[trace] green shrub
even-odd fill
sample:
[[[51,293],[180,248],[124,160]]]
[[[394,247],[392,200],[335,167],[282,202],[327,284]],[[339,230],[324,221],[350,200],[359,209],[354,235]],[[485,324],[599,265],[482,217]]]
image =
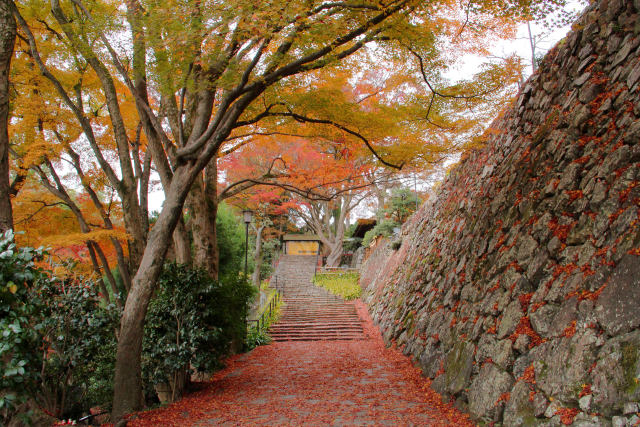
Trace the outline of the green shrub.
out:
[[[184,369],[205,372],[211,372],[221,367],[223,357],[229,354],[232,342],[242,342],[245,334],[245,314],[248,303],[255,293],[255,289],[242,279],[229,277],[220,281],[213,280],[205,271],[174,263],[167,263],[159,280],[156,294],[150,304],[146,319],[145,332],[143,343],[143,375],[148,385],[169,383],[176,372]]]
[[[383,236],[388,237],[392,235],[394,228],[399,227],[414,213],[421,201],[417,194],[413,191],[407,188],[393,188],[388,204],[383,209],[379,210],[378,215],[384,218],[378,222],[374,228],[365,233],[361,246],[368,247],[374,238],[378,236]]]
[[[94,283],[87,281],[64,281],[51,280],[43,281],[38,291],[46,303],[43,308],[39,325],[47,357],[40,379],[40,396],[44,399],[43,406],[59,418],[73,418],[79,416],[93,406],[99,405],[106,409],[110,407],[113,392],[112,385],[115,363],[116,346],[115,333],[118,325],[119,311],[114,305],[105,306],[103,301],[96,291]]]
[[[275,260],[279,255],[280,242],[279,239],[267,239],[262,241],[262,263],[260,267],[260,279],[262,280],[267,279],[271,277],[273,273],[273,264]],[[251,247],[255,247],[255,237],[254,242]]]
[[[268,332],[268,328],[277,321],[280,315],[281,311],[282,300],[278,300],[270,315],[266,311],[263,325],[262,323],[260,330],[253,321],[249,328],[245,344],[246,349],[250,350],[258,346],[269,344],[272,340]],[[271,298],[275,298],[275,291],[271,296]]]
[[[383,236],[388,237],[392,235],[394,229],[400,225],[394,221],[388,220],[384,220],[379,223],[372,229],[366,232],[363,239],[362,244],[363,246],[368,247],[373,239],[378,236]]]
[[[111,398],[111,381],[115,359],[115,343],[114,334],[119,314],[114,306],[104,306],[92,282],[78,280],[61,280],[35,265],[35,261],[45,254],[43,249],[17,248],[13,240],[13,234],[9,232],[0,237],[0,359],[4,360],[0,382],[0,390],[9,390],[0,400],[0,406],[7,417],[11,416],[16,404],[31,399],[57,417],[73,417],[96,405],[108,406]]]
[[[0,358],[3,362],[0,374],[0,390],[8,390],[0,399],[0,413],[9,413],[17,404],[22,402],[37,389],[38,371],[42,363],[42,352],[33,350],[39,347],[40,341],[39,321],[42,319],[39,313],[43,306],[42,300],[34,289],[38,281],[47,279],[45,272],[35,266],[34,260],[44,254],[42,248],[16,248],[13,233],[9,231],[0,236]],[[33,322],[36,317],[39,322]]]
[[[251,327],[248,331],[246,341],[246,346],[247,350],[251,350],[256,347],[268,344],[272,342],[272,340],[267,331],[268,330],[262,329],[259,330],[255,327]]]
[[[401,187],[393,189],[387,206],[383,210],[384,216],[399,225],[403,224],[415,211],[417,206],[421,203],[421,201],[415,192],[410,189]]]
[[[346,300],[351,300],[359,298],[361,294],[361,289],[358,283],[359,275],[357,272],[343,272],[341,273],[324,273],[316,275],[313,280],[314,284],[322,287],[328,290],[334,294],[341,297]]]

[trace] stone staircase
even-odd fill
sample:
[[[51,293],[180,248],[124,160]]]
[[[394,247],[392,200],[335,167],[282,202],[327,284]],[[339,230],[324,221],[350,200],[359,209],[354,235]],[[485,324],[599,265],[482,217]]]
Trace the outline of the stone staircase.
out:
[[[274,341],[308,341],[331,340],[347,340],[364,339],[362,325],[353,303],[349,303],[312,283],[312,279],[315,271],[316,256],[301,256],[283,255],[273,276],[271,286],[275,287],[277,281],[277,287],[283,294],[284,303],[279,321],[270,327],[269,333]]]

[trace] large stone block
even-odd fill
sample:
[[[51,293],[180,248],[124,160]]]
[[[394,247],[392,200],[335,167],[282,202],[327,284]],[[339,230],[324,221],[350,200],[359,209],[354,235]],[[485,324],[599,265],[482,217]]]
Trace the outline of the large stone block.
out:
[[[640,299],[640,257],[628,253],[621,260],[611,274],[602,293],[598,299],[596,306],[596,312],[599,322],[610,336],[628,332],[640,326],[640,310],[638,306]]]
[[[460,392],[468,386],[472,370],[474,357],[475,347],[473,343],[466,341],[458,341],[446,355],[444,365],[445,372],[444,376],[445,378],[446,390],[450,393],[454,394]]]
[[[546,394],[567,403],[577,403],[583,384],[588,383],[589,370],[596,359],[595,355],[597,338],[595,332],[591,329],[585,329],[571,337],[565,337],[549,342],[542,358],[534,361],[535,373],[537,384]]]
[[[523,381],[518,381],[510,393],[509,399],[505,407],[503,421],[506,426],[520,427],[521,426],[535,426],[538,421],[535,416],[535,409],[533,399],[530,399],[530,385]]]
[[[513,377],[508,373],[502,370],[492,363],[486,363],[480,370],[479,374],[475,377],[471,385],[469,393],[469,410],[474,418],[485,421],[493,421],[499,419],[503,410],[503,406],[499,404],[499,400],[503,394],[510,391],[514,382]]]
[[[640,401],[640,330],[635,331],[615,338],[606,343],[600,350],[597,363],[593,372],[593,407],[603,414],[610,415],[621,412],[625,403]]]

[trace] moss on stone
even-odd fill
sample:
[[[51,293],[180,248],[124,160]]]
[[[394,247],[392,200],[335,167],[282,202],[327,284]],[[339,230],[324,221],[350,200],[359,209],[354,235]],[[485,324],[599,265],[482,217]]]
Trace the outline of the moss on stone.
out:
[[[437,268],[441,260],[441,257],[435,253],[431,253],[426,257],[427,263],[431,265],[435,268]]]
[[[536,145],[540,143],[550,132],[553,127],[554,121],[559,118],[560,114],[559,109],[554,109],[548,116],[545,121],[535,132],[532,137],[533,144]]]
[[[451,351],[447,354],[445,362],[445,378],[447,387],[451,392],[456,392],[464,388],[467,384],[470,371],[470,366],[472,358],[472,350],[468,346],[468,342],[461,340],[455,343]]]
[[[406,316],[403,322],[403,324],[407,332],[408,336],[413,336],[414,330],[415,330],[414,313],[413,311],[410,311]]]
[[[622,345],[622,362],[621,360],[625,381],[625,391],[630,394],[633,394],[637,389],[639,385],[636,375],[636,365],[638,361],[638,347],[633,343],[629,342]]]
[[[542,378],[546,378],[546,377],[548,373],[548,367],[547,363],[543,361],[539,361],[539,362],[541,366],[540,372],[536,374],[536,376]]]

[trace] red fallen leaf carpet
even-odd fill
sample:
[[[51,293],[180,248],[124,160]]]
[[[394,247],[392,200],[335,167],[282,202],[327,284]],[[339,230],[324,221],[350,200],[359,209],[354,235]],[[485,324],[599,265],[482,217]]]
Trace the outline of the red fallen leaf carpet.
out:
[[[356,305],[366,336],[364,340],[336,341],[277,342],[231,358],[224,369],[219,372],[199,390],[164,408],[136,413],[130,417],[129,426],[245,426],[264,425],[325,426],[368,425],[473,426],[468,417],[448,404],[443,404],[439,395],[432,390],[417,368],[413,367],[408,358],[395,349],[385,347],[379,331],[373,324],[364,304],[357,300]]]

